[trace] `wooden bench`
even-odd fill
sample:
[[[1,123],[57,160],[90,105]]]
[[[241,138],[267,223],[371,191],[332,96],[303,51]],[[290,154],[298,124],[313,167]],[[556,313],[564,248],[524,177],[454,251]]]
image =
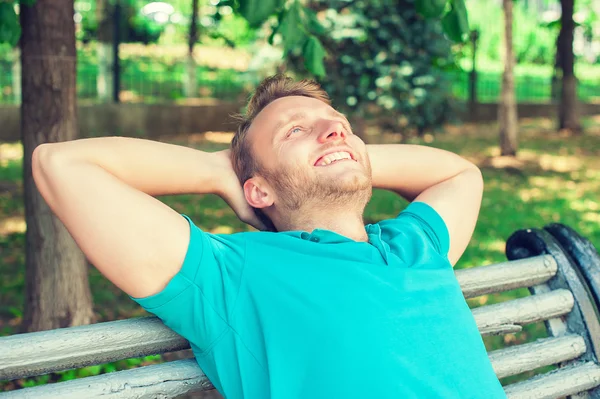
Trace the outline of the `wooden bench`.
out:
[[[489,356],[499,379],[543,367],[556,364],[556,369],[504,387],[509,398],[600,398],[600,367],[597,362],[600,351],[600,325],[598,311],[600,295],[600,257],[591,243],[564,225],[553,224],[541,229],[518,230],[507,241],[507,262],[455,271],[466,299],[528,286],[531,296],[473,308],[472,312],[482,335],[501,335],[520,331],[524,325],[544,321],[549,337],[489,352]],[[188,342],[170,330],[153,316],[84,326],[16,335],[0,338],[0,380],[9,380],[130,358],[188,349]],[[187,393],[209,390],[213,387],[192,358],[57,383],[1,393],[0,399],[19,398],[170,398]]]

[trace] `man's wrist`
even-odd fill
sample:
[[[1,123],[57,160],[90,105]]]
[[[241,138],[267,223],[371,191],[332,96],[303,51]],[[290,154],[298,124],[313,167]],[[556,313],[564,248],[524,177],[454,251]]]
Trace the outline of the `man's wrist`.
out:
[[[211,184],[204,187],[200,187],[201,194],[214,194],[222,197],[226,196],[232,184],[239,184],[239,182],[231,164],[230,150],[222,150],[219,151],[207,153],[211,178]]]

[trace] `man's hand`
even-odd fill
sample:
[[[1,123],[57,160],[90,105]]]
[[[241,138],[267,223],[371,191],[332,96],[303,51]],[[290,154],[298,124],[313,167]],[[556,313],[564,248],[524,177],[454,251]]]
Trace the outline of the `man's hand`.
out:
[[[253,208],[247,202],[241,185],[233,168],[231,160],[231,151],[229,149],[213,153],[220,170],[219,177],[219,185],[217,194],[226,201],[241,221],[254,227],[259,230],[265,230],[266,228],[256,215]]]
[[[32,172],[39,191],[54,213],[58,216],[92,264],[117,286],[133,297],[144,297],[161,291],[182,266],[190,240],[190,228],[188,222],[178,213],[154,197],[164,195],[191,194],[220,194],[243,221],[260,228],[252,210],[246,202],[227,153],[209,153],[185,147],[147,140],[117,137],[76,140],[38,146],[32,156]]]

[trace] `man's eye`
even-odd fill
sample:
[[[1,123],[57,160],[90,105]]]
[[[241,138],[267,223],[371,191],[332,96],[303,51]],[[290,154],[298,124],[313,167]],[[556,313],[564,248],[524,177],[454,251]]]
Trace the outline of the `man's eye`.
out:
[[[296,127],[292,128],[289,132],[289,134],[292,134],[302,130],[303,129],[299,127]]]

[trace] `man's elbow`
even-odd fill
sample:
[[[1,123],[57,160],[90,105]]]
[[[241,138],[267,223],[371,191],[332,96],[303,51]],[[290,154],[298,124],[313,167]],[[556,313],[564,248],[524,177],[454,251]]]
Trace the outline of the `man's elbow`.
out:
[[[52,207],[53,197],[52,192],[54,191],[52,187],[56,183],[57,177],[61,175],[60,170],[60,165],[63,163],[60,159],[59,152],[57,150],[58,143],[45,143],[36,147],[32,153],[31,168],[33,179],[38,190],[47,203]]]
[[[472,164],[459,174],[460,178],[460,187],[469,191],[470,194],[475,195],[482,196],[484,189],[484,181],[482,173],[480,169],[476,165]]]
[[[39,185],[41,180],[43,176],[44,165],[47,161],[50,143],[45,143],[37,146],[34,150],[32,154],[31,164],[32,172],[33,177],[36,185]]]
[[[52,152],[55,152],[53,148],[54,144],[52,143],[44,143],[37,146],[34,150],[32,156],[31,164],[33,177],[35,182],[39,185],[43,179],[47,177],[46,174],[52,163],[56,163]]]

